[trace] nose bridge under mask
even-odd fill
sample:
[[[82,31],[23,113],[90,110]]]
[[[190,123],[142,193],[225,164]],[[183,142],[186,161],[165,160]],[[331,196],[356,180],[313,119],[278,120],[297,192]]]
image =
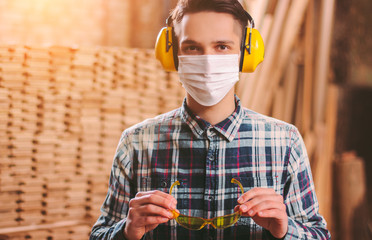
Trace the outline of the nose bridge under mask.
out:
[[[197,73],[201,74],[206,73],[204,74],[217,73],[226,73],[239,71],[239,54],[231,54],[227,55],[179,55],[179,66],[178,73]]]

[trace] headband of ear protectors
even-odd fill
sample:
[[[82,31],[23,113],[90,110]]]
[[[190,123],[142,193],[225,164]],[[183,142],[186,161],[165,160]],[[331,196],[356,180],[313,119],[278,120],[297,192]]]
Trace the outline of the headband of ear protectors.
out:
[[[241,49],[240,67],[240,71],[245,73],[254,72],[258,64],[262,62],[264,58],[264,45],[263,40],[258,30],[254,29],[254,21],[248,12],[245,12],[250,23],[250,27],[246,27],[242,38]],[[177,71],[178,67],[178,42],[177,42],[173,27],[171,25],[171,16],[169,16],[166,21],[166,27],[162,28],[158,35],[157,40],[155,46],[155,56],[160,62],[163,67],[166,71]]]

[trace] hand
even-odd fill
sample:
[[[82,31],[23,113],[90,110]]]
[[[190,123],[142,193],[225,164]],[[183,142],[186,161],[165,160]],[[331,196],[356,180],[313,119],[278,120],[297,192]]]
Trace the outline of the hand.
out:
[[[142,192],[137,193],[134,199],[130,200],[129,205],[129,209],[125,227],[124,232],[124,236],[128,239],[141,239],[145,233],[154,229],[160,224],[168,221],[173,218],[173,214],[168,210],[175,210],[177,202],[172,196],[166,193],[160,191],[154,190],[156,191]]]
[[[283,201],[283,197],[275,192],[275,190],[270,188],[254,188],[247,192],[242,195],[238,200],[239,205],[235,207],[235,211],[240,211],[243,216],[247,216],[252,217],[257,224],[270,231],[273,236],[277,238],[282,238],[286,235],[288,228],[288,217],[286,211],[286,207]]]

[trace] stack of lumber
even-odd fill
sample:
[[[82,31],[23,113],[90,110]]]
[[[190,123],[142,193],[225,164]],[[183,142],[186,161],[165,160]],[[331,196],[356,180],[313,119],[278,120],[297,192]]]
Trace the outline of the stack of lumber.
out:
[[[334,11],[334,0],[317,0],[313,1],[305,0],[244,0],[246,9],[250,12],[255,20],[256,26],[263,36],[265,47],[265,59],[255,72],[251,74],[242,74],[241,79],[237,86],[237,91],[243,105],[253,110],[294,124],[300,131],[305,141],[310,159],[317,193],[320,205],[320,211],[324,216],[332,229],[332,162],[334,158],[335,133],[336,129],[338,88],[332,84],[332,75],[329,70],[330,50]]]
[[[92,225],[100,214],[99,210],[105,198],[112,161],[121,133],[126,128],[147,118],[152,117],[180,106],[184,96],[184,92],[175,74],[165,73],[154,57],[153,51],[121,48],[84,48],[52,47],[40,48],[25,46],[0,46],[0,236],[6,236],[12,239],[87,239]]]

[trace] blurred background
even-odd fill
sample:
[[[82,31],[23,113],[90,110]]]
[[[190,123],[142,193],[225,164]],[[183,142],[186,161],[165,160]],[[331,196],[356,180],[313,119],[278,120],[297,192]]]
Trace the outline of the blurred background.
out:
[[[0,0],[0,239],[87,239],[92,226],[100,214],[99,209],[106,195],[112,159],[121,133],[124,129],[144,119],[177,108],[185,95],[176,73],[165,73],[155,59],[153,49],[156,37],[177,0]],[[304,138],[311,164],[321,213],[325,216],[334,239],[372,239],[372,190],[372,56],[372,32],[368,26],[372,19],[372,2],[368,0],[247,0],[241,1],[253,17],[265,43],[265,60],[253,74],[243,74],[235,88],[244,106],[296,125]]]

